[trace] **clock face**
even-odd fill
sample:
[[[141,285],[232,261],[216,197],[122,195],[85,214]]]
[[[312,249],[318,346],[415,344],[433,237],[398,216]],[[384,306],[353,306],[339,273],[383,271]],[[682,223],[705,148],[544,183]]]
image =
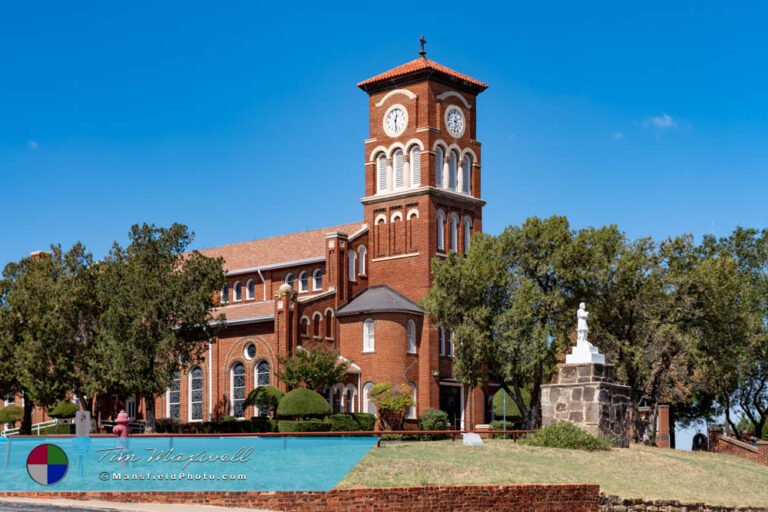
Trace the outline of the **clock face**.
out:
[[[465,128],[465,120],[461,111],[458,107],[452,106],[447,109],[445,116],[445,121],[448,131],[452,136],[457,138],[463,135]]]
[[[388,136],[397,136],[403,132],[407,124],[407,115],[405,110],[399,106],[395,106],[390,108],[385,117],[384,122],[384,129]]]

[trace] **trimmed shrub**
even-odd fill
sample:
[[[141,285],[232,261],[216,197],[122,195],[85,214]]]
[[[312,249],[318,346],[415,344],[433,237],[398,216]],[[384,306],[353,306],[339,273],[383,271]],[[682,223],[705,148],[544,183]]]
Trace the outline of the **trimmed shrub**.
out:
[[[271,414],[275,415],[279,403],[285,394],[282,390],[270,385],[266,385],[257,387],[249,393],[245,401],[244,406],[256,406],[257,408],[268,407]]]
[[[419,429],[422,430],[447,430],[449,425],[448,414],[444,411],[432,408],[428,408],[423,412],[418,421]],[[420,437],[424,440],[437,440],[446,439],[447,435],[437,434],[426,434]]]
[[[64,419],[73,418],[79,409],[77,405],[67,400],[60,400],[57,404],[47,410],[50,417]]]
[[[327,401],[318,392],[303,388],[297,388],[287,393],[279,403],[277,411],[278,415],[281,419],[300,418],[304,419],[311,418],[321,418],[330,414],[330,407]]]
[[[163,418],[156,420],[156,427],[155,429],[157,433],[178,433],[180,430],[180,424],[178,420],[174,418]]]
[[[549,425],[532,434],[521,439],[519,443],[531,446],[537,446],[555,448],[574,449],[590,451],[607,450],[611,449],[611,444],[607,439],[600,437],[596,437],[584,431],[574,424],[567,422],[558,422]]]
[[[221,422],[230,422],[237,421],[237,419],[235,416],[227,415],[222,417]]]
[[[13,405],[9,405],[0,410],[0,422],[5,423],[14,423],[21,420],[23,417],[23,408]]]
[[[447,430],[449,422],[448,418],[448,414],[444,411],[437,409],[429,408],[424,411],[419,419],[419,430]]]
[[[288,420],[279,420],[279,427],[278,425],[279,432],[327,432],[331,430],[331,424],[329,420],[313,419],[303,420],[298,421]]]
[[[373,431],[375,426],[376,419],[375,415],[367,413],[344,413],[331,415],[328,420],[331,426],[331,431]]]

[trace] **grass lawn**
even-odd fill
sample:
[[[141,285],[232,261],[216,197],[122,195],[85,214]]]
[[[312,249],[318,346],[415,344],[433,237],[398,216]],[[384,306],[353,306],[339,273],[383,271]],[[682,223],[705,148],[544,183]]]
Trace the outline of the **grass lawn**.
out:
[[[727,506],[768,506],[768,467],[729,455],[679,451],[638,446],[627,449],[616,449],[606,452],[597,452],[531,447],[516,444],[510,441],[486,441],[483,447],[464,447],[460,441],[419,442],[388,444],[371,450],[337,487],[340,488],[409,486],[442,484],[446,485],[532,483],[598,483],[603,493],[628,498],[667,499]]]

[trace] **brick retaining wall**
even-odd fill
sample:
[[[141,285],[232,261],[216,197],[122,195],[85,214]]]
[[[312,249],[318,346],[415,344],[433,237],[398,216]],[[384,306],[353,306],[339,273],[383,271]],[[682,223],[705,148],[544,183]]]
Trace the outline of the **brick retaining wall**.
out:
[[[283,512],[419,512],[427,510],[431,512],[449,512],[457,510],[483,512],[598,512],[599,486],[586,484],[582,485],[505,485],[483,486],[439,486],[334,490],[327,492],[149,492],[140,493],[102,492],[0,492],[0,498],[50,498],[122,502],[203,504],[208,505],[266,509]]]
[[[746,507],[731,507],[715,506],[698,503],[682,503],[678,501],[666,500],[656,500],[650,501],[639,499],[624,499],[614,496],[607,496],[601,495],[599,501],[599,512],[768,512],[768,508]]]
[[[743,442],[728,436],[724,435],[720,429],[714,429],[709,432],[710,451],[732,455],[751,460],[760,464],[768,465],[768,441],[757,441],[754,446],[748,443]]]

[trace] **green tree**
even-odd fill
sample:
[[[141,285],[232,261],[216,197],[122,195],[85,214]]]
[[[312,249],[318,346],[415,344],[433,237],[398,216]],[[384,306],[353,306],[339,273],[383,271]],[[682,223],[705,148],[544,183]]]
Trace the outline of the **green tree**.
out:
[[[93,371],[93,351],[95,343],[95,327],[98,310],[93,283],[96,276],[91,255],[78,243],[65,253],[58,244],[51,247],[51,253],[44,253],[34,258],[24,258],[20,262],[7,264],[3,273],[3,292],[0,301],[0,321],[4,325],[0,337],[0,351],[8,355],[13,364],[3,385],[8,390],[22,390],[25,399],[22,432],[29,432],[31,428],[31,413],[34,405],[49,406],[73,390],[81,399],[81,403],[87,403],[85,397],[98,387],[99,375]]]
[[[101,269],[97,292],[103,308],[98,327],[100,372],[108,381],[108,388],[124,393],[135,393],[145,399],[147,430],[154,431],[154,398],[168,388],[174,373],[187,361],[203,358],[206,342],[210,342],[224,325],[224,316],[213,317],[214,297],[225,281],[222,260],[206,257],[197,252],[185,253],[193,238],[186,226],[175,224],[166,229],[144,224],[133,226],[129,234],[130,244],[124,248],[115,242]]]
[[[568,342],[568,333],[574,328],[571,319],[577,300],[566,287],[566,278],[573,261],[573,235],[564,216],[546,219],[530,218],[520,227],[508,227],[498,238],[482,234],[474,235],[469,255],[450,254],[444,261],[434,260],[432,268],[434,278],[432,287],[423,302],[428,313],[446,328],[455,330],[456,345],[453,375],[465,385],[476,386],[482,384],[491,373],[515,403],[527,428],[534,428],[541,423],[540,385],[550,379],[556,362],[556,356]]]
[[[370,396],[370,399],[374,402],[378,416],[384,430],[401,430],[404,422],[406,410],[414,405],[412,397],[413,389],[407,385],[402,385],[396,388],[391,382],[382,382],[373,386]]]
[[[295,388],[299,386],[303,386],[311,390],[321,393],[327,388],[345,379],[350,362],[339,358],[338,352],[320,347],[298,349],[291,355],[287,357],[279,356],[280,368],[278,375],[280,380],[286,383],[289,388]]]

